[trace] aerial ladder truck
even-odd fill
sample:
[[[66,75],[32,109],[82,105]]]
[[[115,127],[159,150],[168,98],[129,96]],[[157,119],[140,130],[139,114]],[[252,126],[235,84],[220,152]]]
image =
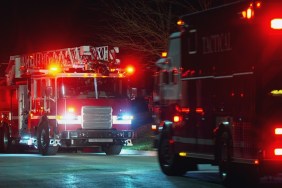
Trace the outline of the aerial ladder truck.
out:
[[[116,56],[119,51],[118,47],[112,48],[108,46],[95,47],[91,46],[82,46],[78,47],[68,48],[49,51],[38,52],[30,54],[11,56],[6,71],[6,82],[0,86],[0,112],[1,116],[0,131],[0,152],[7,152],[11,148],[18,148],[17,146],[37,149],[43,155],[55,155],[59,148],[74,148],[99,147],[108,155],[116,155],[120,153],[123,146],[127,144],[131,144],[131,139],[133,135],[131,128],[131,122],[133,117],[130,111],[130,89],[128,82],[130,74],[121,68],[120,61]]]

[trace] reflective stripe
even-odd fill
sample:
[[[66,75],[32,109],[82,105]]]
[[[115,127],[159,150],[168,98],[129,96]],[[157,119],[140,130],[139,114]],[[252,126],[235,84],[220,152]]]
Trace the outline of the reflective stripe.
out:
[[[208,146],[214,145],[214,143],[213,139],[205,139],[197,138],[199,139],[195,138],[189,138],[185,137],[173,136],[173,140],[176,142],[188,144],[193,144],[206,145],[210,145]]]

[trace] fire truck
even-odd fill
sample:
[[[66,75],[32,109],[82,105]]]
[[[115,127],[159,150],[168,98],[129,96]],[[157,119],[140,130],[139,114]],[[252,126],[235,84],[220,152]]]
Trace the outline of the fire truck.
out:
[[[69,48],[48,51],[38,52],[30,54],[11,56],[6,71],[6,84],[0,86],[0,110],[1,114],[0,139],[0,152],[8,152],[10,148],[23,148],[13,146],[21,146],[36,149],[43,155],[55,155],[59,148],[85,148],[98,146],[108,155],[118,155],[124,145],[130,145],[133,134],[131,127],[131,122],[133,117],[130,111],[130,92],[129,81],[130,73],[126,69],[121,67],[120,60],[116,58],[119,51],[119,47],[100,46],[102,47],[84,46]]]
[[[157,114],[155,114],[157,131],[158,158],[162,172],[167,175],[181,175],[188,171],[197,169],[197,164],[208,163],[219,166],[220,175],[224,183],[234,182],[237,177],[245,177],[246,182],[258,182],[259,178],[265,175],[271,175],[282,172],[282,39],[282,2],[275,0],[265,1],[240,1],[203,11],[181,16],[178,22],[179,32],[170,34],[167,56],[160,59],[155,63],[159,70],[155,77],[154,96]]]

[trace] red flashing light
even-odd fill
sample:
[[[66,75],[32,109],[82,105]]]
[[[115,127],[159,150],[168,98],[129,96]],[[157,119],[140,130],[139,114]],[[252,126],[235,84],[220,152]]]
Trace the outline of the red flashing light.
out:
[[[189,113],[190,111],[190,109],[188,108],[181,108],[181,112],[185,113]]]
[[[275,135],[282,135],[282,128],[275,128]]]
[[[126,67],[126,71],[128,74],[132,74],[136,71],[135,70],[133,66],[130,66]]]
[[[257,2],[256,2],[255,6],[256,4],[256,8],[260,8],[261,6],[261,2],[259,1]]]
[[[270,24],[271,28],[277,30],[281,30],[282,28],[282,18],[275,18],[271,20]]]
[[[196,108],[196,113],[203,114],[204,112],[203,108]]]
[[[173,118],[174,123],[179,123],[181,121],[181,117],[177,115],[176,114]]]
[[[274,149],[274,155],[278,156],[282,156],[282,148],[278,148]]]

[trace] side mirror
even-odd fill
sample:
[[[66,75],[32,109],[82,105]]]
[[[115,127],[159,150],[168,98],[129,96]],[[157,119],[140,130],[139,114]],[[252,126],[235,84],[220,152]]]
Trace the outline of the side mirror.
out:
[[[137,96],[137,88],[130,88],[129,91],[129,96],[130,100],[134,100]]]

